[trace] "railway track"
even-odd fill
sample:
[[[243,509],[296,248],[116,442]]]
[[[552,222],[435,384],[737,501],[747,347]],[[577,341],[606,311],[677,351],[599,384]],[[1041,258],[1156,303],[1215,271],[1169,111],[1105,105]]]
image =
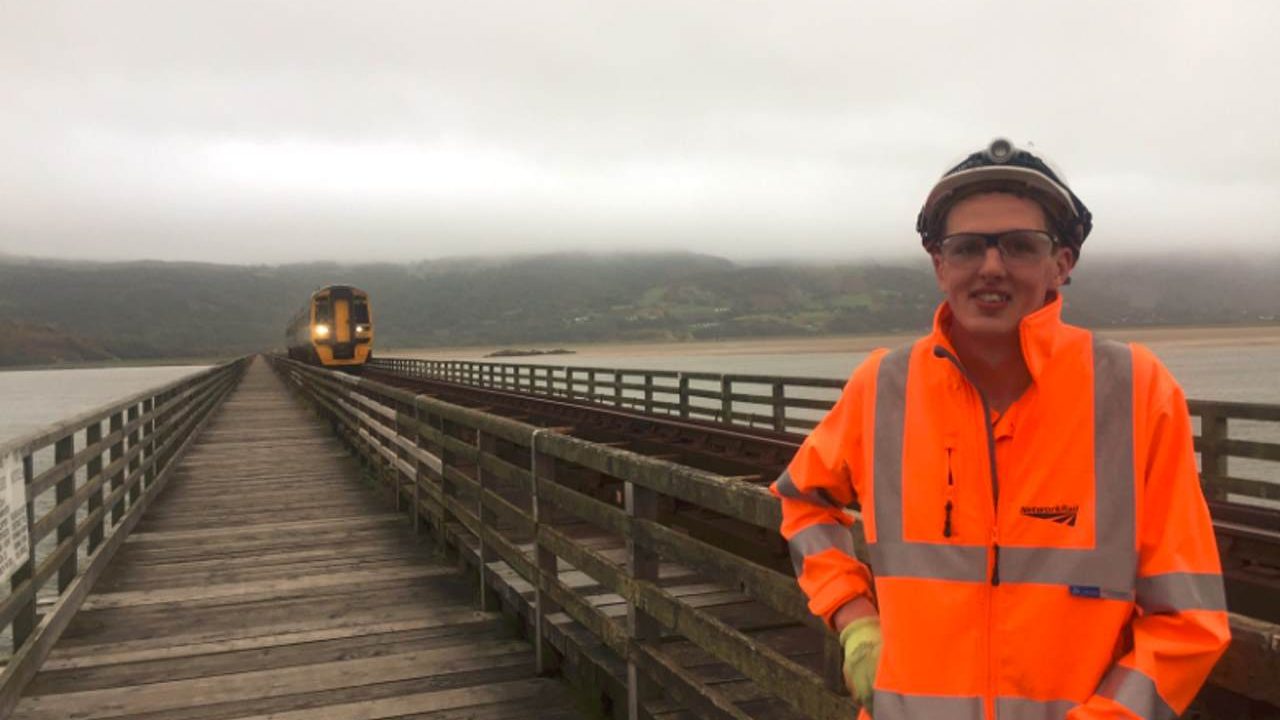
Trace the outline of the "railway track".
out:
[[[760,485],[771,483],[792,458],[802,439],[797,435],[701,420],[649,414],[591,402],[512,392],[408,376],[367,367],[362,376],[384,384],[434,396],[449,402],[532,423],[563,428],[576,437],[623,448]],[[1222,560],[1229,605],[1234,612],[1272,622],[1280,622],[1280,510],[1230,502],[1209,501]],[[788,552],[780,537],[702,513],[691,514],[688,508],[672,508],[674,523],[753,560],[789,572]]]

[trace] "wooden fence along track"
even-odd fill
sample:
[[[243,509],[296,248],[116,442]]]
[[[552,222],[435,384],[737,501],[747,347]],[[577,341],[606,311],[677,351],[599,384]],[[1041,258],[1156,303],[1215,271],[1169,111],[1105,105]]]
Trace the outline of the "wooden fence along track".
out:
[[[483,554],[494,586],[527,590],[531,625],[556,641],[560,621],[571,617],[581,628],[578,645],[604,647],[628,664],[613,663],[613,676],[623,678],[631,701],[645,694],[645,680],[658,682],[669,697],[706,717],[848,717],[849,703],[838,691],[839,658],[829,634],[813,622],[793,578],[672,528],[676,509],[710,512],[775,534],[780,520],[777,504],[762,486],[571,437],[491,414],[483,407],[467,409],[378,382],[282,363],[302,390],[330,414],[336,427],[377,469],[398,504],[437,527],[470,558]],[[1211,679],[1215,688],[1203,698],[1218,717],[1271,718],[1280,704],[1280,625],[1232,614],[1233,645]],[[456,381],[586,398],[607,406],[636,405],[635,386],[654,390],[651,380],[619,389],[596,369],[596,387],[565,391],[552,376],[442,361]],[[661,591],[670,571],[684,574],[738,609],[729,614],[716,604]],[[1198,437],[1210,484],[1216,480],[1214,450],[1236,454],[1243,448]],[[426,361],[383,361],[379,366],[404,365],[415,375],[431,375]],[[1279,445],[1245,442],[1260,460],[1274,456]],[[1249,406],[1247,410],[1280,420],[1280,408]],[[1209,419],[1203,435],[1214,437],[1226,427]],[[1219,404],[1212,408],[1235,415],[1240,408]],[[662,403],[656,390],[640,403]],[[608,602],[626,604],[600,608],[600,592]],[[777,409],[767,417],[790,417]]]
[[[378,384],[276,358],[276,366],[332,419],[335,427],[374,468],[394,499],[474,567],[482,567],[488,602],[496,595],[512,610],[526,616],[543,671],[562,661],[616,699],[616,716],[672,718],[849,718],[853,705],[838,690],[839,655],[834,639],[808,612],[794,578],[667,527],[674,502],[690,503],[774,532],[780,519],[778,504],[764,488],[515,421]]]
[[[536,706],[538,718],[578,717],[561,682],[535,676],[533,648],[515,638],[500,615],[476,609],[474,587],[455,565],[446,564],[415,536],[406,521],[359,482],[361,469],[334,441],[326,426],[293,400],[263,361],[255,362],[168,479],[168,485],[137,524],[25,689],[12,717],[23,720],[141,716],[153,720],[211,720],[222,718],[332,719],[413,718],[525,718]]]

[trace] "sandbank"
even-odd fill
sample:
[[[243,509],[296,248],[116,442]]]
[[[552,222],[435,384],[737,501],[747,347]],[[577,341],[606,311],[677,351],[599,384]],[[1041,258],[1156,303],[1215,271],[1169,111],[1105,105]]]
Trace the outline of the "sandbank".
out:
[[[572,350],[577,354],[596,356],[672,356],[785,355],[791,354],[865,352],[878,348],[899,346],[919,337],[921,333],[790,337],[738,338],[727,340],[674,342],[551,343],[547,345]],[[1231,326],[1123,327],[1101,329],[1102,336],[1128,342],[1139,342],[1154,348],[1207,346],[1280,345],[1280,325]],[[477,359],[504,346],[482,346],[391,349],[380,350],[377,354],[384,357],[426,357],[436,359]],[[573,364],[574,354],[556,355],[556,363]],[[523,358],[494,358],[494,362],[522,362]]]

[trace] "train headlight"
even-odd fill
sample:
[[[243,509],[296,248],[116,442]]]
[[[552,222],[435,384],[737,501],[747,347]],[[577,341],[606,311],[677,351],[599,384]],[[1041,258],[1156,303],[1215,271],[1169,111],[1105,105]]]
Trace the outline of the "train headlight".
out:
[[[314,328],[314,335],[319,338],[324,338],[328,337],[330,333],[330,327],[326,324],[317,324]]]
[[[366,332],[369,328],[364,325],[357,325],[354,330],[358,333],[362,333]]]

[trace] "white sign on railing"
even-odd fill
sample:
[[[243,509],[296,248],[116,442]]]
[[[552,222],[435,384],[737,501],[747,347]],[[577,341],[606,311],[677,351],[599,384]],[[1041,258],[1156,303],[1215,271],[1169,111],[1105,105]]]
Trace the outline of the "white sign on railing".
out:
[[[26,494],[21,457],[16,453],[0,458],[0,582],[7,581],[17,569],[27,562],[29,551],[29,537],[26,506]]]

